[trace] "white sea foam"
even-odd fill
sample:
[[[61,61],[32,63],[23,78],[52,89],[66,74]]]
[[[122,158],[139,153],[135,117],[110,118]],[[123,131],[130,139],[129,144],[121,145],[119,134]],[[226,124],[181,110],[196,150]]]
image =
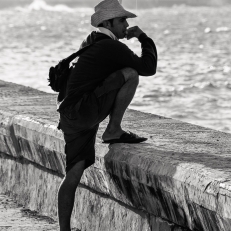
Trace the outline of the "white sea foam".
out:
[[[70,7],[66,5],[63,4],[49,5],[46,1],[42,0],[34,0],[30,5],[22,6],[16,6],[14,9],[17,11],[23,12],[40,11],[58,12],[62,12],[65,13],[65,12],[69,13],[73,13],[73,12],[77,13],[81,13],[81,15],[90,14],[92,14],[94,10],[92,9],[94,8],[87,7],[77,6]]]
[[[228,27],[218,27],[216,30],[216,32],[226,32],[230,30]]]
[[[65,5],[61,4],[56,5],[54,6],[48,5],[45,1],[41,0],[34,0],[27,8],[27,9],[32,11],[33,10],[39,11],[40,10],[50,11],[63,12],[72,12],[75,11],[71,8]]]

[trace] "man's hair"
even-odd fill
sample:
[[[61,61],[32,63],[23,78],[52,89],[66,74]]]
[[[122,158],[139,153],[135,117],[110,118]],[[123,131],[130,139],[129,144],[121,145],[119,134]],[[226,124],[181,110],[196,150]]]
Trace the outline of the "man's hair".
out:
[[[113,26],[113,21],[114,19],[113,18],[105,21],[109,21],[112,26]],[[99,27],[104,27],[103,24],[104,23],[102,23],[97,26]]]

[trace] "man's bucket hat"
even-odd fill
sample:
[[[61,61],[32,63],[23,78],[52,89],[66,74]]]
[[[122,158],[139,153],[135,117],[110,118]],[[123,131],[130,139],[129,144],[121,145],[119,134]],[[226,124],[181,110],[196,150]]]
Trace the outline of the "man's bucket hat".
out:
[[[125,10],[118,0],[104,0],[99,3],[99,4],[95,6],[95,12],[91,17],[91,25],[95,27],[96,27],[104,21],[118,17],[134,18],[137,17],[136,15],[130,12]]]

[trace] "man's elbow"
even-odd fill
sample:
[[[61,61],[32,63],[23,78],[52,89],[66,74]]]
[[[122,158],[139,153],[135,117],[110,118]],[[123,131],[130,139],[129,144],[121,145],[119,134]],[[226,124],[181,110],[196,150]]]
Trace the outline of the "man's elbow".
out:
[[[140,74],[143,76],[152,76],[156,74],[157,68],[157,62],[155,61],[151,61],[153,62],[146,63],[146,65],[142,68],[142,72],[140,69]]]
[[[152,76],[156,74],[156,69],[157,69],[156,65],[151,65],[153,66],[150,66],[146,74],[148,76]]]
[[[156,74],[157,68],[157,60],[153,60],[153,61],[148,64],[150,65],[147,65],[147,71],[148,73],[147,72],[148,76],[152,76]]]
[[[151,75],[155,75],[156,73],[156,68],[157,70],[156,65],[153,69],[152,67],[152,71]]]

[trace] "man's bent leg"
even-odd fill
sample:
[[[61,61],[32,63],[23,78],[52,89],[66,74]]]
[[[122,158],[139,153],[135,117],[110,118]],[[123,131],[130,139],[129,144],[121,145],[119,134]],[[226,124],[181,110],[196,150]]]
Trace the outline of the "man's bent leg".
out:
[[[66,175],[60,186],[58,194],[58,212],[60,228],[60,231],[71,231],[70,222],[72,212],[74,203],[75,195],[76,190],[79,183],[82,175],[85,168],[85,160],[84,160],[75,164],[73,167]]]
[[[135,70],[131,68],[126,68],[121,70],[124,76],[125,80],[125,84],[122,86],[117,95],[114,103],[113,108],[110,114],[110,118],[109,123],[102,137],[104,141],[105,140],[116,139],[120,137],[124,132],[121,127],[121,124],[123,116],[127,108],[131,102],[135,94],[137,87],[139,83],[139,76],[136,70]]]

